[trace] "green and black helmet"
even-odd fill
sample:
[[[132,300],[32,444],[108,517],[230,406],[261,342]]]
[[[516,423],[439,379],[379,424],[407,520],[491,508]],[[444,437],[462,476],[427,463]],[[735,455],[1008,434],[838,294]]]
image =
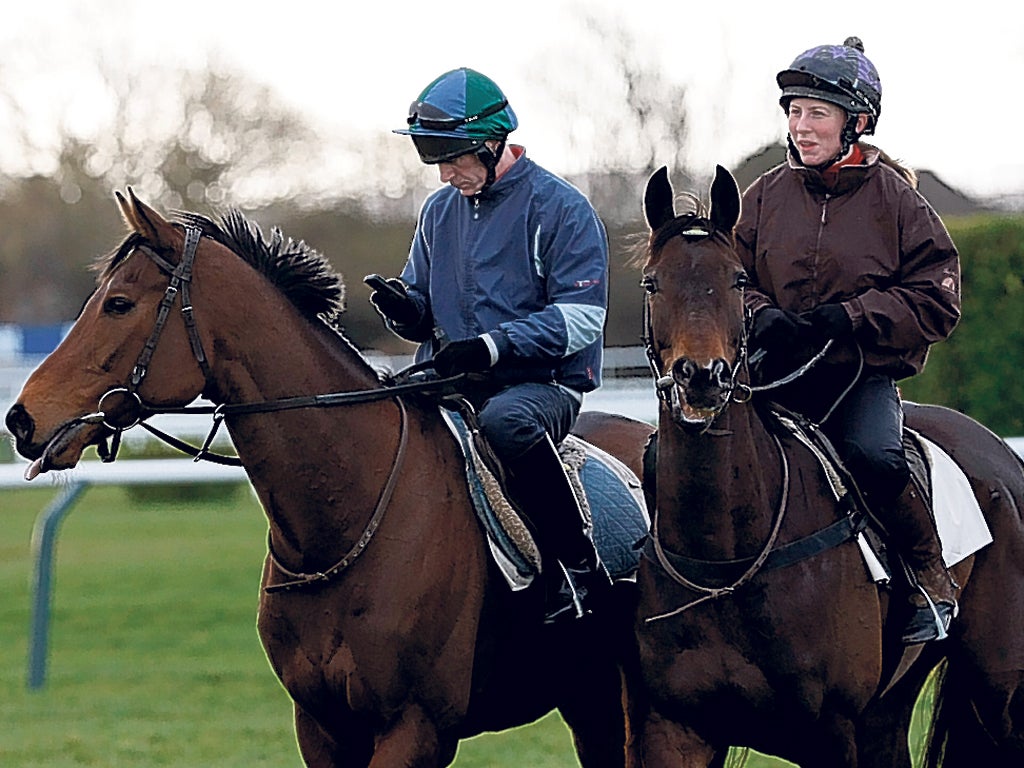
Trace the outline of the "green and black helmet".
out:
[[[518,120],[502,91],[491,79],[474,70],[463,67],[443,74],[432,81],[410,105],[406,127],[393,132],[411,137],[423,162],[429,164],[448,162],[464,154],[476,153],[492,175],[508,134],[517,128]],[[501,142],[497,152],[493,152],[484,145],[489,139]]]

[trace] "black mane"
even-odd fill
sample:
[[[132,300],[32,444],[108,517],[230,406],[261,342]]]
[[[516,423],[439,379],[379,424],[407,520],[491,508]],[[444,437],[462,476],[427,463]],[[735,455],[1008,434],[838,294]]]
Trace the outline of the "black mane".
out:
[[[245,217],[239,210],[232,208],[215,220],[197,213],[176,211],[171,220],[178,225],[198,227],[208,237],[227,247],[273,283],[303,315],[311,319],[318,318],[336,328],[344,306],[344,282],[323,255],[300,240],[286,239],[277,227],[272,228],[269,243],[265,238],[259,226]],[[101,280],[146,238],[134,232],[113,252],[99,259],[94,266]]]
[[[265,238],[259,226],[245,217],[238,209],[231,208],[215,221],[200,214],[188,212],[176,212],[172,218],[178,223],[200,228],[203,234],[230,249],[266,277],[307,317],[320,318],[333,326],[344,309],[344,285],[341,275],[336,272],[324,256],[301,240],[286,239],[278,227],[272,227],[269,243]]]

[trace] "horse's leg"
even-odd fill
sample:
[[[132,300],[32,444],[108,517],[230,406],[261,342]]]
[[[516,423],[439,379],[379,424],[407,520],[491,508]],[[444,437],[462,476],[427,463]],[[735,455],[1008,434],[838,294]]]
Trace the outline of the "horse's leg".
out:
[[[582,670],[580,684],[570,684],[571,689],[560,702],[559,709],[564,721],[572,733],[577,756],[582,768],[624,768],[626,764],[626,715],[623,697],[623,682],[618,666],[607,659]]]
[[[657,711],[650,711],[639,727],[639,740],[640,765],[644,768],[706,768],[714,764],[716,750],[701,738],[691,729],[662,717]]]
[[[441,768],[450,764],[454,759],[457,747],[457,739],[440,739],[435,726],[419,706],[408,706],[387,731],[373,737],[366,727],[346,727],[342,733],[328,733],[317,720],[299,706],[295,704],[295,719],[296,735],[302,757],[308,768],[392,768],[397,765],[406,768]]]
[[[296,738],[301,756],[306,766],[310,768],[367,768],[373,753],[373,742],[367,733],[349,733],[340,738],[334,738],[323,729],[317,720],[296,703],[294,709],[294,717]]]
[[[908,691],[890,691],[881,701],[873,703],[866,712],[858,732],[858,768],[910,768],[912,764],[908,742],[909,727],[916,698],[908,687]]]
[[[932,650],[937,652],[919,658],[897,683],[880,698],[873,700],[866,709],[860,721],[858,732],[858,768],[908,768],[912,765],[909,738],[910,727],[918,697],[930,673],[941,657],[941,646],[937,645]]]
[[[943,764],[944,768],[975,768],[980,765],[993,768],[1005,768],[1024,765],[1024,672],[1019,671],[986,680],[984,691],[977,691],[976,672],[951,666],[947,679],[943,716],[949,730]]]
[[[822,719],[818,728],[810,731],[801,737],[793,746],[793,750],[784,755],[787,759],[796,763],[802,768],[858,768],[857,744],[856,740],[857,730],[853,720],[838,713]]]
[[[968,580],[958,574],[959,582],[965,584],[960,616],[954,629],[946,682],[946,706],[950,711],[946,766],[1024,765],[1024,616],[1018,608],[1024,603],[1024,529],[1020,523],[1024,506],[1024,489],[1019,482],[1001,482],[1005,474],[992,482],[986,515],[996,541],[975,556],[973,569]]]
[[[374,753],[368,768],[392,768],[397,765],[406,768],[441,768],[450,764],[454,759],[457,748],[457,740],[441,737],[434,722],[418,704],[410,704],[402,712],[399,718],[383,733],[377,735]]]
[[[582,768],[624,768],[626,761],[628,691],[620,659],[624,655],[614,650],[633,639],[628,623],[621,621],[625,614],[610,606],[605,616],[593,615],[585,621],[601,624],[594,626],[594,631],[583,634],[572,643],[575,647],[567,649],[573,659],[571,671],[566,677],[563,692],[559,697],[558,710],[572,734],[572,740]]]

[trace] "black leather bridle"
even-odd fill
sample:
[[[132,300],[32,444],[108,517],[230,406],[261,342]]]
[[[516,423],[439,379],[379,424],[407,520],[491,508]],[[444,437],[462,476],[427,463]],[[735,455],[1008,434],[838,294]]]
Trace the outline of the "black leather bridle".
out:
[[[312,407],[328,407],[381,401],[413,393],[455,394],[455,383],[463,380],[465,376],[411,380],[372,389],[289,397],[258,402],[204,406],[154,407],[144,403],[138,391],[147,375],[150,363],[171,311],[180,293],[181,309],[192,352],[207,382],[212,377],[209,363],[199,335],[191,301],[193,267],[202,232],[198,227],[185,227],[185,238],[181,260],[176,266],[144,243],[135,246],[170,277],[158,308],[156,322],[134,366],[127,386],[111,388],[100,398],[97,412],[81,417],[82,423],[100,423],[112,432],[111,447],[100,444],[99,453],[104,462],[115,461],[123,431],[139,425],[169,445],[199,460],[231,466],[242,466],[238,457],[213,453],[210,448],[226,415],[264,413]],[[145,422],[150,416],[167,414],[213,415],[213,424],[201,447],[197,448]],[[405,379],[432,365],[428,362],[411,366],[393,377]],[[402,432],[406,431],[405,410],[402,406]]]
[[[105,462],[115,461],[123,432],[141,422],[152,411],[144,406],[138,391],[147,375],[150,363],[171,311],[180,293],[181,297],[181,310],[193,354],[205,378],[209,379],[210,371],[208,361],[196,325],[191,299],[191,288],[193,265],[202,233],[198,227],[185,227],[185,236],[182,257],[176,266],[146,244],[135,245],[135,250],[142,252],[170,277],[158,308],[156,322],[135,363],[127,386],[110,389],[100,397],[97,412],[83,418],[83,421],[98,421],[113,432],[111,448],[101,451],[101,459]]]

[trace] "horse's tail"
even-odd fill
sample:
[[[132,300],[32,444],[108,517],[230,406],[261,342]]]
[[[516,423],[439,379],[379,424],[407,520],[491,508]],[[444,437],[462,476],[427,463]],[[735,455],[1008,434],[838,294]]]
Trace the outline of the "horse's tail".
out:
[[[954,716],[954,709],[947,697],[947,690],[945,684],[948,662],[943,659],[929,677],[933,693],[931,710],[922,739],[924,749],[920,768],[940,768],[944,755],[946,746]]]

